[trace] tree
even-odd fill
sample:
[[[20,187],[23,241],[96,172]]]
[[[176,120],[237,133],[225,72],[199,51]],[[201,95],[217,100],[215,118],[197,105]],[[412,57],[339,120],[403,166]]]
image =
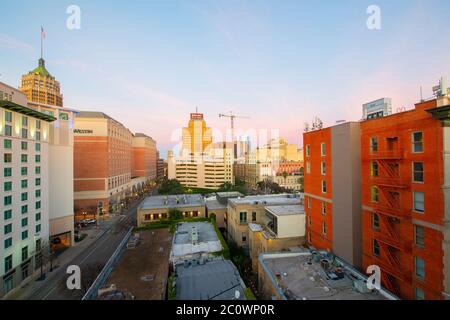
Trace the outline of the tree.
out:
[[[284,171],[283,171],[282,175],[284,179],[285,184],[285,188],[287,185],[287,177],[289,176],[288,172]]]
[[[176,209],[172,208],[173,209],[169,209],[169,220],[174,221],[183,219],[183,213],[180,211]]]
[[[185,193],[185,189],[177,179],[165,179],[161,184],[159,190],[158,189],[159,194],[166,195],[172,195],[181,194]]]
[[[234,186],[231,182],[226,182],[221,185],[220,186],[218,190],[220,192],[225,192],[234,191],[235,187]]]

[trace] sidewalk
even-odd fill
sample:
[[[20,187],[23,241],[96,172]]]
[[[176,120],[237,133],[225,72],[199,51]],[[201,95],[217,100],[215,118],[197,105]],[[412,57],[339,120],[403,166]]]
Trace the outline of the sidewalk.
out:
[[[71,247],[67,249],[54,259],[53,263],[54,271],[49,272],[50,265],[48,264],[44,266],[44,272],[46,275],[46,279],[42,281],[35,281],[40,275],[40,270],[38,270],[31,276],[29,281],[28,281],[5,297],[3,299],[12,300],[26,300],[46,284],[56,277],[58,274],[61,275],[61,270],[66,268],[76,257],[82,253],[92,244],[106,232],[109,230],[114,223],[120,219],[120,216],[116,216],[108,218],[102,220],[99,227],[86,230],[80,230],[80,233],[84,233],[88,235],[80,242],[76,243]]]

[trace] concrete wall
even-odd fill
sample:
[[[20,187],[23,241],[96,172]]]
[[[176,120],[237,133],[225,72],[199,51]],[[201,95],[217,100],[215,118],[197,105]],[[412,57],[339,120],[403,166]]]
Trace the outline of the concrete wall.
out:
[[[299,214],[297,215],[289,215],[281,216],[277,218],[278,226],[278,238],[305,237],[305,214]]]
[[[332,197],[333,205],[333,218],[332,222],[333,230],[333,250],[335,254],[341,257],[349,263],[357,267],[361,267],[362,263],[362,251],[361,244],[362,238],[361,231],[361,194],[360,189],[361,184],[360,127],[359,123],[351,122],[332,127],[331,130],[332,159],[331,163],[333,175],[332,184],[333,193]]]

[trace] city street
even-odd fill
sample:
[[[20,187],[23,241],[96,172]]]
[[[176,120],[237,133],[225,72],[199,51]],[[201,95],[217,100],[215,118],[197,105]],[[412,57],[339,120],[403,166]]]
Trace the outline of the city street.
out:
[[[81,276],[83,280],[83,270],[93,265],[100,266],[104,266],[124,237],[131,226],[135,226],[136,222],[136,214],[137,208],[144,198],[141,198],[130,204],[129,208],[124,210],[124,214],[113,222],[107,221],[101,222],[99,228],[102,233],[98,238],[71,261],[60,266],[54,270],[52,275],[47,274],[47,278],[44,283],[33,291],[20,298],[22,299],[43,300],[80,300],[84,294],[84,290],[71,290],[67,289],[66,284],[67,277],[66,270],[69,265],[78,265],[82,271]],[[158,190],[152,190],[151,194],[156,194]],[[94,276],[90,274],[90,278]]]

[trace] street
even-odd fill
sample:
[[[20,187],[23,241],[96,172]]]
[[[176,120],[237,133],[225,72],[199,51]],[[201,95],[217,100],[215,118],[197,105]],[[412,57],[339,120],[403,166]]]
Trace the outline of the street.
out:
[[[26,299],[37,300],[81,300],[84,294],[84,290],[71,290],[67,289],[66,282],[68,275],[65,271],[69,265],[78,265],[82,271],[81,276],[83,280],[83,270],[93,265],[100,266],[104,266],[116,249],[128,231],[129,227],[136,225],[136,214],[138,205],[142,202],[144,198],[142,198],[131,204],[129,208],[124,213],[122,217],[113,223],[101,223],[99,227],[104,232],[96,241],[89,245],[86,249],[70,262],[58,267],[52,272],[56,273],[46,279],[44,284],[29,295]],[[90,274],[90,278],[99,273],[97,271],[94,275]],[[155,194],[158,190],[153,190],[151,194]]]

